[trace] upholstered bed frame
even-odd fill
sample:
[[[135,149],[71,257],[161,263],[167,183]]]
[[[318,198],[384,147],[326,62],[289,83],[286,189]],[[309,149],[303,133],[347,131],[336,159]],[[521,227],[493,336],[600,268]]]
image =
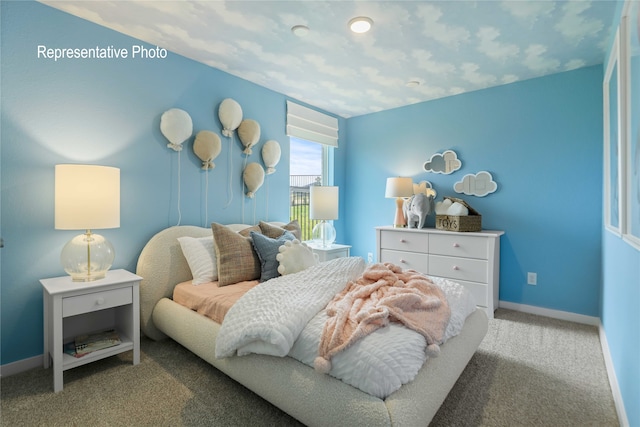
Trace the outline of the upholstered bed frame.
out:
[[[146,244],[138,260],[137,274],[143,277],[140,287],[141,329],[147,337],[156,340],[170,337],[218,369],[308,426],[425,426],[429,424],[487,332],[488,322],[486,314],[480,309],[468,317],[461,333],[441,346],[441,357],[429,359],[420,370],[415,380],[405,385],[384,400],[372,396],[334,378],[320,373],[294,359],[259,355],[216,359],[214,355],[216,337],[220,328],[219,324],[171,300],[174,285],[191,279],[191,273],[177,240],[180,236],[201,237],[211,235],[211,229],[192,226],[176,226],[160,231]],[[236,231],[246,226],[230,225]]]

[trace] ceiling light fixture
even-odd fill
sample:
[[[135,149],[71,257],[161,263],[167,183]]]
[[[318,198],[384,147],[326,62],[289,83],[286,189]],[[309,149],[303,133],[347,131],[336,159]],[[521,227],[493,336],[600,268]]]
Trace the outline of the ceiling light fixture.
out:
[[[348,25],[352,32],[357,33],[364,33],[368,32],[371,28],[373,24],[373,20],[370,18],[362,16],[354,18],[350,20]]]
[[[414,88],[421,85],[421,82],[418,80],[410,80],[404,85],[409,88]]]
[[[303,37],[307,35],[308,34],[310,30],[307,26],[303,25],[296,25],[291,28],[292,33],[297,36],[299,37]]]

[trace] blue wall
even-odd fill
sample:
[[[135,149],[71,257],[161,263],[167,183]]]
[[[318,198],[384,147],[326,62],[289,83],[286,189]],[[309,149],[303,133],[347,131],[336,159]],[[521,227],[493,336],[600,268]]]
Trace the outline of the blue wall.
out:
[[[602,264],[603,273],[601,295],[602,304],[601,313],[601,320],[607,339],[613,364],[630,426],[640,426],[640,366],[640,290],[640,251],[628,244],[620,237],[608,231],[603,226],[602,231],[603,235]],[[620,2],[613,23],[609,46],[611,46],[622,14],[623,6]]]
[[[78,232],[54,230],[53,199],[54,164],[63,163],[87,163],[113,166],[121,168],[121,228],[101,231],[116,247],[115,267],[135,271],[138,255],[148,239],[161,229],[178,224],[178,195],[180,199],[181,224],[207,225],[213,221],[224,223],[241,222],[244,208],[244,221],[250,223],[265,219],[287,221],[289,216],[289,141],[285,134],[286,97],[223,72],[170,53],[166,59],[81,59],[58,61],[37,58],[37,46],[43,44],[52,47],[77,47],[112,46],[129,49],[139,41],[35,2],[2,2],[2,112],[1,121],[2,235],[5,245],[1,252],[1,349],[0,364],[4,364],[42,354],[43,327],[41,278],[65,275],[58,261],[61,249]],[[280,143],[283,155],[275,173],[268,176],[254,200],[243,197],[241,177],[244,159],[240,142],[222,138],[223,149],[208,177],[208,209],[204,205],[207,177],[192,149],[193,138],[188,140],[180,154],[166,147],[167,143],[159,128],[161,114],[172,107],[184,109],[193,119],[194,131],[211,130],[221,135],[217,109],[221,101],[229,96],[242,106],[245,118],[257,120],[261,126],[261,140],[247,161],[262,163],[260,150],[265,140],[274,139]],[[343,177],[343,148],[336,151],[336,179]],[[229,207],[228,177],[231,172],[233,198]],[[228,166],[230,149],[232,156],[231,171]]]
[[[438,192],[438,199],[446,195],[461,197],[482,214],[483,228],[505,230],[501,241],[500,300],[595,316],[599,314],[602,183],[602,68],[596,66],[354,118],[348,120],[346,185],[347,189],[347,240],[354,244],[354,253],[361,255],[375,251],[374,227],[392,223],[395,203],[384,198],[385,178],[396,175],[412,176],[415,182],[428,179]],[[498,191],[483,198],[456,194],[452,185],[468,173],[490,171],[498,185]],[[435,153],[440,153],[453,148],[462,162],[462,168],[450,176],[425,172],[421,166]],[[527,272],[538,273],[538,286],[526,285]]]

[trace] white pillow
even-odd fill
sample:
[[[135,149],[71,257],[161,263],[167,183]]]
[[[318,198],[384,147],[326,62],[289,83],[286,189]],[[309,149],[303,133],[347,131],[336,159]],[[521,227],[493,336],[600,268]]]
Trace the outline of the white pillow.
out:
[[[214,241],[212,236],[198,238],[188,237],[182,237],[178,238],[179,242],[192,274],[193,279],[192,284],[195,285],[217,281],[218,279],[216,255],[214,245]]]
[[[279,252],[276,257],[276,259],[279,263],[278,272],[282,275],[295,273],[317,264],[319,258],[317,254],[313,253],[311,249],[305,244],[296,239],[292,241],[286,241],[283,245],[279,247]]]

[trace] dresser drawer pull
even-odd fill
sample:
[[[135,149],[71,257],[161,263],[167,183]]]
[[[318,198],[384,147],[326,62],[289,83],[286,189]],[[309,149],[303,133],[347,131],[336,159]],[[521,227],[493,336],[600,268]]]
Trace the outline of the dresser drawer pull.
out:
[[[453,266],[453,270],[457,270],[455,271],[459,270],[459,267],[458,266]]]
[[[402,243],[406,243],[406,241],[407,240],[403,239],[398,240]]]
[[[398,260],[400,261],[400,263],[404,264],[407,262],[403,259]]]
[[[457,243],[453,243],[452,247],[453,246],[455,248],[457,248],[461,246]]]
[[[103,297],[100,297],[96,300],[96,304],[99,305],[103,305],[105,301]]]

